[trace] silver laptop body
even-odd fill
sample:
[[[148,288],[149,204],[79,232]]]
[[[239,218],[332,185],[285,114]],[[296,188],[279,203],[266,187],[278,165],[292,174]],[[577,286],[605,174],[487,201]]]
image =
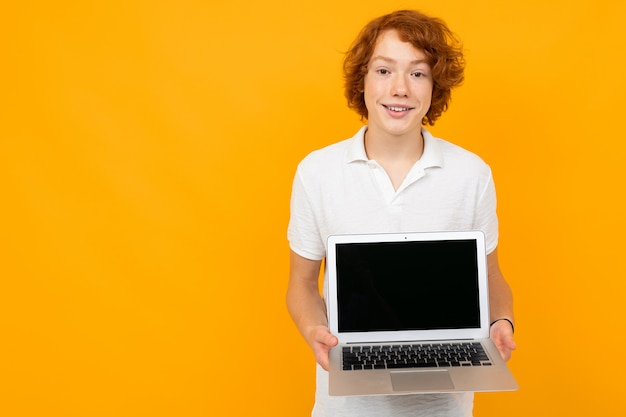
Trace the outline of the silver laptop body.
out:
[[[330,331],[339,338],[339,344],[330,350],[329,394],[334,396],[494,391],[515,390],[519,387],[489,336],[490,323],[486,257],[484,235],[479,231],[455,232],[404,233],[330,236],[328,240],[327,264],[328,282],[327,305]],[[484,351],[478,359],[456,354],[467,349],[474,350],[472,343],[480,343]],[[389,359],[389,351],[401,355]]]

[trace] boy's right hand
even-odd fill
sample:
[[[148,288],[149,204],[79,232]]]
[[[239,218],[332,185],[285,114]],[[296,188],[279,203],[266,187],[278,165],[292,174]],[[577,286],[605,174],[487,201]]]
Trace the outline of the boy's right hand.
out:
[[[329,365],[329,353],[330,349],[338,344],[338,340],[336,336],[332,335],[327,327],[322,325],[317,325],[311,331],[310,343],[317,362],[324,370],[328,371]]]

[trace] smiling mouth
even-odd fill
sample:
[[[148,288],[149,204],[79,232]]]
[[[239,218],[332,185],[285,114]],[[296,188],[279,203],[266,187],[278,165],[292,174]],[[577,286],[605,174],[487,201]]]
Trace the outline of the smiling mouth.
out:
[[[382,105],[387,109],[396,112],[403,112],[408,111],[413,109],[409,107],[404,107],[394,106]]]

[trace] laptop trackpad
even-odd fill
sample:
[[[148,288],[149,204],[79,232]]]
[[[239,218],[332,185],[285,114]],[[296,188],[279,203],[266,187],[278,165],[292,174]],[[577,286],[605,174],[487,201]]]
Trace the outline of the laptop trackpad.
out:
[[[409,391],[432,390],[436,391],[443,390],[449,390],[454,389],[454,386],[447,370],[425,370],[421,371],[411,371],[391,372],[391,379],[393,391]]]

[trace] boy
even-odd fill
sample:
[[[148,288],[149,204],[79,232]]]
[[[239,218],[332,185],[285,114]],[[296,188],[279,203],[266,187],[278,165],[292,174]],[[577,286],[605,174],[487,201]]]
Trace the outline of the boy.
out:
[[[287,294],[288,309],[299,330],[313,351],[317,362],[317,390],[313,416],[472,416],[473,393],[358,397],[329,397],[328,392],[328,351],[337,344],[337,338],[329,333],[324,299],[319,295],[317,279],[322,261],[325,257],[327,236],[334,234],[455,230],[482,230],[486,235],[492,324],[491,337],[506,361],[514,350],[512,294],[498,266],[497,251],[498,228],[495,191],[490,169],[479,157],[455,145],[434,137],[421,126],[434,123],[447,108],[451,89],[463,81],[463,55],[454,36],[442,21],[417,12],[404,10],[379,17],[365,26],[346,55],[344,62],[345,92],[349,105],[368,122],[355,136],[310,154],[300,163],[294,179],[288,235],[290,243],[290,279]]]

